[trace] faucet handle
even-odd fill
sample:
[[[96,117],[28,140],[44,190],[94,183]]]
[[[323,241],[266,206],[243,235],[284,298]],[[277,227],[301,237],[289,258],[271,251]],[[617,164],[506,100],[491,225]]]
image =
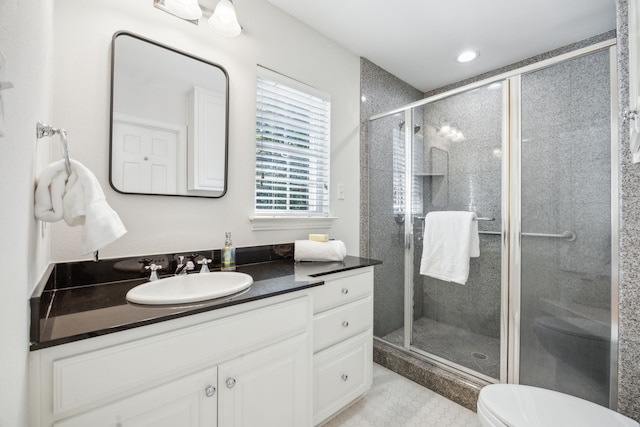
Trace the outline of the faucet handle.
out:
[[[162,269],[162,265],[152,264],[151,265],[145,266],[145,270],[150,270],[151,272],[149,280],[152,281],[159,280],[159,278],[156,271]]]
[[[197,261],[197,263],[201,265],[200,273],[206,273],[210,272],[209,267],[208,269],[208,264],[212,262],[212,259],[203,258],[203,259]]]

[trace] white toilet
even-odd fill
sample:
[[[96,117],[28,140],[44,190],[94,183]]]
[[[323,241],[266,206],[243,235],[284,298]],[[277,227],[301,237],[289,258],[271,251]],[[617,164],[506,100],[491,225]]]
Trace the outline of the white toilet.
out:
[[[485,387],[481,390],[477,404],[477,413],[482,425],[486,427],[595,427],[640,427],[637,422],[614,411],[591,402],[569,395],[545,389],[523,385],[507,384],[494,384]]]

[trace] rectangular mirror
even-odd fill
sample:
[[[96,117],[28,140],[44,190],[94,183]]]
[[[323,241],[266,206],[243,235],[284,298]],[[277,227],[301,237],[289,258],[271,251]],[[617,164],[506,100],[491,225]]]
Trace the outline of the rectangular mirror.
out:
[[[222,197],[226,191],[228,139],[228,75],[222,67],[128,32],[118,32],[113,36],[112,47],[111,121],[110,161],[110,184],[117,192],[129,194],[170,195],[201,197]]]

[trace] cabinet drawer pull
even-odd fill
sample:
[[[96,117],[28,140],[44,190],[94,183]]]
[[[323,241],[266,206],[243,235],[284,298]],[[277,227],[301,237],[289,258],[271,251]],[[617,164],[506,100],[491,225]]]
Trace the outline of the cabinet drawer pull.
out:
[[[228,378],[226,381],[226,386],[229,388],[233,388],[235,386],[236,382],[237,381],[233,378]]]
[[[348,375],[346,374],[342,374],[341,379],[346,382],[348,379]]]
[[[347,321],[343,321],[342,324],[342,326],[346,328],[347,327],[349,326],[349,322]]]
[[[341,292],[344,294],[348,294],[349,293],[349,289],[347,288],[342,288]]]
[[[211,397],[214,396],[215,392],[216,392],[216,388],[214,386],[210,385],[205,388],[205,392],[207,397]]]

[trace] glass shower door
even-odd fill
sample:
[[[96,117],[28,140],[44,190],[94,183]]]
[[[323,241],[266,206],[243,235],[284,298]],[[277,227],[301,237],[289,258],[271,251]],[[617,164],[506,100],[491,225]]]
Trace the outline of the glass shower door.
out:
[[[502,349],[501,344],[501,313],[503,286],[503,250],[501,242],[503,201],[503,170],[508,168],[507,159],[503,159],[504,134],[506,125],[504,92],[506,83],[494,83],[447,97],[413,109],[413,157],[414,192],[419,194],[412,207],[414,224],[413,267],[413,323],[410,348],[476,376],[495,381],[501,378]],[[423,250],[424,216],[432,211],[461,211],[474,212],[479,217],[480,257],[470,259],[468,280],[464,285],[419,274]]]
[[[385,268],[377,269],[374,280],[374,336],[382,338],[396,345],[404,346],[405,296],[404,288],[405,278],[405,250],[404,246],[405,222],[405,197],[404,182],[406,174],[405,155],[405,114],[401,113],[377,119],[369,122],[368,129],[369,146],[368,161],[368,188],[369,192],[368,215],[368,253],[371,258],[383,260]]]
[[[612,234],[611,175],[611,82],[609,49],[575,58],[541,70],[521,75],[521,199],[520,346],[519,382],[561,391],[608,406],[609,401],[612,264],[611,238]]]

